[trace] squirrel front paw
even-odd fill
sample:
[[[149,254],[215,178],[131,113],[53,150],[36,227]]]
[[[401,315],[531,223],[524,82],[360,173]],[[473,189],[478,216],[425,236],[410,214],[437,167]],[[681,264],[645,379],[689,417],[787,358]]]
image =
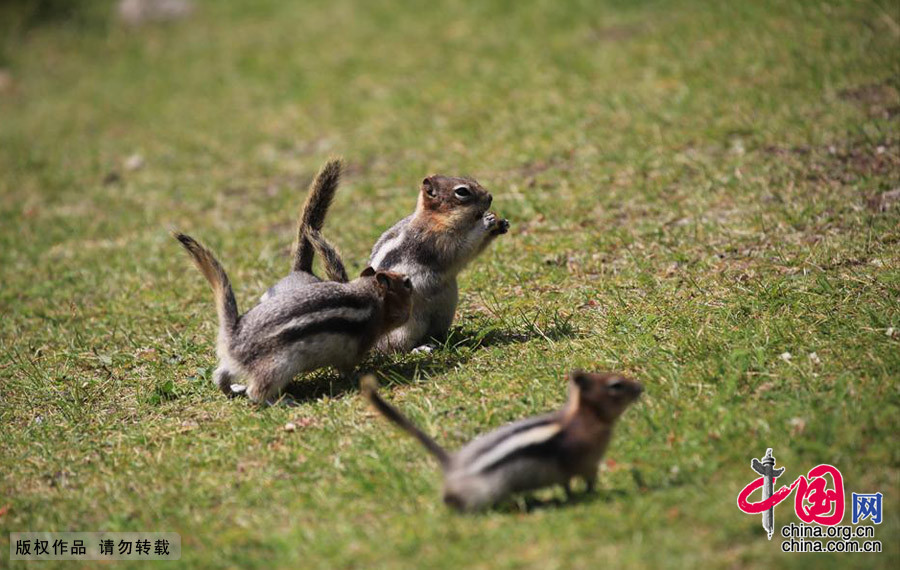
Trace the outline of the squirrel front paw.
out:
[[[490,233],[490,234],[495,236],[507,233],[510,225],[508,219],[498,219],[496,215],[492,212],[486,212],[483,219],[486,228]]]

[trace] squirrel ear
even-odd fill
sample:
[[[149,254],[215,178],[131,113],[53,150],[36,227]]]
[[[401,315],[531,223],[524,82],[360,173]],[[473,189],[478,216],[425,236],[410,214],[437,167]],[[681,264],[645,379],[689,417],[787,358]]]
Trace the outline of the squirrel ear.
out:
[[[577,369],[570,372],[568,376],[570,384],[575,387],[579,389],[583,389],[587,387],[589,380],[588,376],[582,371]]]
[[[360,277],[369,277],[373,275],[375,275],[376,272],[373,267],[369,266],[368,266],[361,272]]]
[[[424,178],[422,182],[422,192],[433,198],[436,196],[436,190],[434,181],[433,176],[429,176]]]

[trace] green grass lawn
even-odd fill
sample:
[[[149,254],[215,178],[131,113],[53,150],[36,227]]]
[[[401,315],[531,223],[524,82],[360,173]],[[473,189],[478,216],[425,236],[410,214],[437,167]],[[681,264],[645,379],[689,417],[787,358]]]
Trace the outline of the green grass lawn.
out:
[[[0,46],[0,443],[0,567],[8,567],[9,531],[172,531],[182,534],[184,567],[615,568],[895,567],[900,555],[900,207],[885,193],[900,187],[900,11],[896,2],[732,2],[702,1],[286,2],[201,1],[192,19],[129,30],[112,22],[110,3],[88,3],[69,19],[9,17]],[[434,460],[366,407],[355,387],[326,370],[293,383],[300,406],[263,409],[224,398],[213,386],[215,315],[208,286],[167,231],[174,226],[210,244],[224,262],[244,311],[288,269],[293,222],[311,176],[330,154],[343,154],[350,167],[325,228],[356,273],[381,232],[413,209],[419,182],[427,173],[471,174],[494,194],[494,207],[513,227],[462,275],[460,309],[450,342],[434,354],[369,358],[359,369],[377,372],[385,395],[451,448],[508,421],[554,408],[565,400],[564,373],[572,368],[619,370],[645,383],[645,397],[621,419],[596,496],[567,505],[557,489],[474,516],[454,515],[439,501],[440,477]],[[759,520],[736,509],[736,493],[756,476],[749,466],[770,446],[790,481],[821,462],[836,465],[849,492],[883,492],[882,554],[784,555],[778,538],[767,542]],[[775,510],[776,526],[797,522],[790,499]],[[21,16],[23,0],[0,10]]]

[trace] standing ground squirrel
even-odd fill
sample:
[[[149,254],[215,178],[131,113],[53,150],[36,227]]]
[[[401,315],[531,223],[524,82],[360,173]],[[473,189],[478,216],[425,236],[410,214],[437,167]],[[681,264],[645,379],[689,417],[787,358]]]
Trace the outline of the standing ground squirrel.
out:
[[[432,175],[423,180],[415,212],[397,223],[382,235],[372,249],[369,264],[378,270],[396,271],[408,276],[412,281],[414,290],[413,311],[408,322],[380,340],[377,346],[381,351],[408,351],[434,339],[441,340],[446,337],[455,315],[458,299],[457,274],[498,236],[508,231],[509,222],[488,211],[493,197],[477,181],[467,178]]]

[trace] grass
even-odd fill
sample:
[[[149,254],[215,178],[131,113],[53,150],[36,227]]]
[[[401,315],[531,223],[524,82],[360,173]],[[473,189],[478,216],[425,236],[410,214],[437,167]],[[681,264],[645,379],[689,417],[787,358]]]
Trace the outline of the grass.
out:
[[[203,2],[188,21],[129,30],[108,20],[109,5],[92,3],[69,19],[11,18],[0,62],[7,70],[0,97],[0,567],[12,531],[175,531],[183,535],[183,566],[196,567],[713,567],[895,567],[900,553],[900,331],[900,208],[874,203],[900,185],[900,18],[892,2],[444,2],[259,2]],[[558,489],[476,516],[457,516],[440,504],[438,469],[422,450],[367,409],[355,388],[326,371],[295,381],[300,407],[261,409],[223,398],[211,384],[216,326],[208,287],[166,231],[175,226],[205,241],[221,255],[244,309],[287,270],[294,215],[314,170],[332,153],[343,154],[351,166],[325,230],[358,271],[379,233],[413,208],[418,181],[428,172],[471,173],[494,193],[496,210],[512,221],[512,229],[462,275],[459,316],[452,340],[435,354],[370,358],[360,369],[377,371],[388,397],[450,447],[489,428],[560,405],[565,396],[564,373],[573,367],[619,370],[645,382],[647,396],[622,418],[595,498],[563,505]],[[848,492],[884,492],[884,522],[875,531],[886,551],[877,555],[788,555],[764,538],[759,519],[736,510],[736,493],[754,477],[748,463],[770,446],[791,480],[821,462],[840,467]],[[786,502],[776,510],[776,525],[799,522]],[[142,168],[125,168],[139,154]]]

